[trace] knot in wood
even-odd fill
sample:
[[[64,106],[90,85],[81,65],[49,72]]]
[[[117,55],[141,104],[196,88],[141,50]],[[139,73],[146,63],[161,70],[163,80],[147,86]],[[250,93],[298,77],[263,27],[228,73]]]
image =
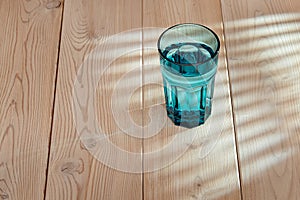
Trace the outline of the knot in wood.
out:
[[[49,9],[59,8],[61,5],[61,1],[55,0],[56,1],[52,1],[46,4],[46,8]]]

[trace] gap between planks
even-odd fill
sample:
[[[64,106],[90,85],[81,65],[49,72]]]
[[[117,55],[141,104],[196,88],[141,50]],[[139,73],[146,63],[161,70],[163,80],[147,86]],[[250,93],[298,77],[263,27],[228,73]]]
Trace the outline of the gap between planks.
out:
[[[243,200],[242,182],[241,177],[241,173],[239,151],[239,147],[237,138],[236,127],[236,119],[234,111],[233,102],[232,88],[231,79],[229,71],[228,62],[228,56],[227,52],[226,37],[225,28],[223,10],[223,5],[222,7],[223,2],[224,1],[220,0],[220,7],[222,19],[222,27],[223,37],[222,39],[224,40],[225,58],[225,64],[227,72],[229,88],[230,102],[230,103],[233,125],[234,138],[236,157],[237,173],[239,184],[240,195],[240,199]]]
[[[58,72],[59,63],[61,46],[62,30],[63,26],[64,10],[64,1],[61,1],[60,7],[61,6],[62,6],[61,13],[60,25],[59,36],[58,49],[57,54],[56,69],[55,73],[54,90],[53,103],[52,107],[51,116],[52,116],[51,120],[51,124],[49,138],[47,158],[47,164],[45,172],[45,179],[44,196],[44,200],[46,199],[47,189],[48,180],[49,168],[51,149],[52,134],[53,130],[54,114],[55,109],[56,93],[57,86]]]

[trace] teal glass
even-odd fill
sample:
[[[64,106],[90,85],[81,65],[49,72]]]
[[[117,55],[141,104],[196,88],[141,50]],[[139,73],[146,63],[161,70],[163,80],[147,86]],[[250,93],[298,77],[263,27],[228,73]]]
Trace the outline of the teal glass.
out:
[[[215,75],[217,70],[219,49],[220,49],[220,42],[218,36],[210,29],[202,25],[185,23],[187,24],[179,24],[171,27],[162,33],[158,41],[158,49],[160,56],[160,62],[162,75],[163,79],[166,108],[168,117],[173,121],[175,125],[191,128],[198,126],[204,123],[211,113],[212,105],[212,101],[214,90]]]

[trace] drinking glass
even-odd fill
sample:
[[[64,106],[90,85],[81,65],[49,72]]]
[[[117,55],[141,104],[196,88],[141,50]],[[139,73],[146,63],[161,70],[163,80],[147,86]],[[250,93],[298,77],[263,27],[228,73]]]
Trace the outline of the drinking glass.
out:
[[[164,31],[159,38],[158,43],[158,49],[160,56],[160,62],[163,81],[167,115],[172,120],[174,124],[190,128],[198,126],[202,124],[207,120],[211,113],[214,88],[215,76],[217,71],[219,48],[220,50],[220,42],[218,37],[212,30],[205,26],[198,24],[185,23],[173,26]]]

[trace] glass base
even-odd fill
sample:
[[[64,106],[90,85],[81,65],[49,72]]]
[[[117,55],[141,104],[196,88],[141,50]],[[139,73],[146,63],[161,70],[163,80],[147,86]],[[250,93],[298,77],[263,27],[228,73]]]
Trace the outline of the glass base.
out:
[[[167,105],[166,109],[167,111],[167,115],[172,121],[176,126],[180,126],[188,128],[193,128],[201,125],[205,123],[206,119],[210,116],[211,112],[211,108],[205,110],[187,111],[182,111],[172,108],[174,107],[168,107]]]

